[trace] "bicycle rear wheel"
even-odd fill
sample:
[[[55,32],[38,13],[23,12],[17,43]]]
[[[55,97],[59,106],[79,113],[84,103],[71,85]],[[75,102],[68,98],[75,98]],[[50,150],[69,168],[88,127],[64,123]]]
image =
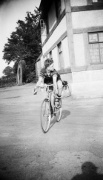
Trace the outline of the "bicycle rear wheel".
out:
[[[61,119],[62,115],[62,99],[59,100],[60,106],[60,108],[56,110],[56,120],[58,123]]]
[[[51,118],[51,112],[50,103],[48,99],[46,99],[42,102],[41,109],[41,115],[40,113],[41,117],[41,126],[44,133],[45,133],[49,130]]]

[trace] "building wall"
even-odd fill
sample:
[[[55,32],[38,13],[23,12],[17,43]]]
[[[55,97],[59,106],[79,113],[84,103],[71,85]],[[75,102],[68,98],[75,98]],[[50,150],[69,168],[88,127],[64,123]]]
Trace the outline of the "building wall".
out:
[[[71,6],[80,6],[87,5],[87,0],[71,0]]]
[[[90,61],[90,54],[87,55],[88,47],[89,49],[89,44],[88,31],[90,32],[94,31],[93,32],[99,31],[99,27],[102,27],[103,29],[103,10],[99,10],[97,11],[93,10],[93,11],[74,12],[72,14],[72,21],[74,34],[73,37],[74,44],[75,58],[75,66],[84,66],[90,64],[89,59]],[[98,30],[97,28],[98,26]],[[100,30],[101,32],[101,29]],[[76,31],[78,32],[75,32]]]
[[[44,55],[47,51],[49,51],[52,46],[53,46],[56,41],[58,41],[62,34],[66,32],[66,20],[65,15],[64,17],[61,21],[60,23],[52,34],[49,39],[43,47],[42,50]]]
[[[74,46],[75,60],[75,66],[82,66],[86,65],[85,53],[85,49],[84,42],[83,34],[74,34],[73,39],[74,37]]]
[[[103,97],[103,81],[96,81],[92,82],[94,81],[90,82],[86,81],[87,82],[73,83],[72,84],[70,87],[72,94],[73,97],[76,98],[92,98]]]
[[[92,71],[94,70],[87,71],[73,72],[73,83],[71,84],[72,96],[78,98],[83,97],[88,98],[92,97],[90,98],[99,97],[103,97],[103,69],[99,70],[96,70]]]
[[[58,58],[58,54],[57,45],[52,51],[52,55],[54,62],[54,66],[56,70],[59,70],[59,63]]]
[[[79,29],[83,28],[94,27],[103,26],[103,10],[93,10],[89,11],[73,12],[72,15],[72,21],[73,29]]]
[[[73,36],[74,45],[75,59],[75,67],[73,72],[72,73],[72,85],[71,83],[72,95],[75,97],[102,97],[103,95],[103,73],[102,64],[95,64],[94,63],[93,67],[90,61],[89,43],[88,32],[92,32],[101,31],[101,27],[103,30],[103,10],[89,10],[91,11],[86,11],[72,12],[72,23],[74,35]],[[96,68],[98,65],[99,65],[98,71]],[[82,69],[80,68],[83,67]]]
[[[40,58],[41,64],[41,68],[45,67],[44,66],[44,59],[42,54]]]
[[[74,44],[75,58],[75,66],[81,66],[90,65],[90,61],[89,46],[89,41],[88,32],[94,32],[101,31],[101,27],[103,32],[103,10],[91,10],[91,11],[73,12],[72,15],[72,21],[74,34],[73,37]]]
[[[38,58],[40,59],[36,62],[36,72],[37,78],[39,76],[41,68],[45,67],[44,66],[44,59],[42,55]]]
[[[38,79],[39,76],[41,67],[41,63],[40,60],[36,62],[36,75]]]
[[[102,81],[103,81],[103,68],[102,70],[98,70],[90,71],[92,70],[87,71],[73,72],[73,81],[74,83],[87,82]]]
[[[47,58],[50,51],[52,51],[52,57],[54,61],[55,68],[58,70],[60,70],[60,65],[58,52],[58,48],[57,46],[60,41],[62,44],[63,57],[64,65],[64,69],[67,68],[71,67],[70,66],[69,52],[68,49],[68,41],[66,31],[66,20],[65,15],[64,17],[60,23],[57,27],[56,29],[51,36],[44,46],[43,45],[42,51],[43,49],[43,53]]]
[[[64,64],[64,69],[67,68],[71,67],[70,66],[70,61],[68,47],[68,42],[67,35],[62,41],[63,54]]]

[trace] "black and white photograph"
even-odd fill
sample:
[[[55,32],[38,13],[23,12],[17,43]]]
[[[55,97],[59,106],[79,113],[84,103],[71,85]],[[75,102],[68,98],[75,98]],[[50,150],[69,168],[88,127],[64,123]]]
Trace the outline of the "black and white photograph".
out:
[[[0,0],[0,180],[103,180],[103,0]]]

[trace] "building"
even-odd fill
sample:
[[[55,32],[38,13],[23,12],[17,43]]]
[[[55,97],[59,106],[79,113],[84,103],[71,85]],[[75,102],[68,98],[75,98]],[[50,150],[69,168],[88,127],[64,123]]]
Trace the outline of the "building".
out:
[[[35,66],[36,71],[36,75],[37,81],[39,76],[40,75],[40,71],[44,64],[44,63],[43,59],[44,61],[42,54],[37,58]]]
[[[99,97],[103,96],[103,0],[48,0],[50,1],[45,0],[41,0],[40,7],[39,7],[42,12],[41,21],[40,20],[41,26],[41,35],[42,45],[43,61],[48,57],[54,58],[54,63],[55,67],[61,74],[63,80],[67,80],[71,88],[72,95],[75,97]]]

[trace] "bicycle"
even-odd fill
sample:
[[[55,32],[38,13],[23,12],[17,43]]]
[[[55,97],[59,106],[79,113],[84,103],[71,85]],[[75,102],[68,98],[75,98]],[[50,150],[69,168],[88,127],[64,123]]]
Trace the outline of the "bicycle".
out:
[[[61,118],[62,114],[62,100],[60,96],[59,101],[59,107],[56,106],[56,100],[57,96],[54,91],[53,88],[53,84],[50,84],[49,86],[48,84],[46,88],[47,96],[43,101],[41,105],[41,114],[40,112],[41,120],[41,127],[44,133],[48,132],[49,128],[50,128],[51,120],[54,116],[56,117],[56,121],[59,122]],[[52,107],[51,102],[51,98],[52,94],[54,97],[54,107]]]

